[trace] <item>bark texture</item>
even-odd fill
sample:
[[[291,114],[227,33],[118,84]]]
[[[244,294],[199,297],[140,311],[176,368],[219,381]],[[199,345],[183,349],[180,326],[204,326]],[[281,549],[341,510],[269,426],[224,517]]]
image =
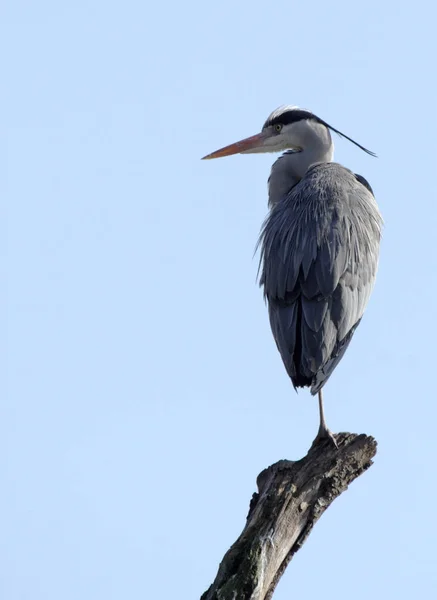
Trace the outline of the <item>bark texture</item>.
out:
[[[342,492],[346,490],[349,484],[371,466],[377,445],[373,437],[347,433],[336,434],[338,449],[329,441],[322,441],[312,446],[307,455],[299,461],[281,460],[262,471],[257,478],[258,492],[253,494],[245,527],[239,537],[225,555],[221,563],[215,580],[208,590],[202,595],[201,600],[269,600],[280,578],[296,552],[301,548],[319,517]]]

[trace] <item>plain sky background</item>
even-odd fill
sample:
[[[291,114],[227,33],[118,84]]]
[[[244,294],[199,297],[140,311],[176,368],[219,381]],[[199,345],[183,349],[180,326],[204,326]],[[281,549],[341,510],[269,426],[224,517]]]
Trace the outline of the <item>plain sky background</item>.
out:
[[[325,389],[327,419],[331,430],[373,434],[380,444],[375,463],[325,514],[288,569],[275,594],[274,599],[431,597],[437,586],[436,518],[437,407],[435,389],[437,267],[435,17],[434,2],[369,1],[253,2],[46,1],[12,1],[1,7],[2,92],[0,97],[2,214],[8,217],[2,245],[7,284],[7,349],[7,392],[1,395],[0,434],[0,596],[1,600],[198,599],[214,578],[221,557],[242,529],[258,472],[278,459],[303,457],[318,428],[317,402],[306,390],[294,393],[270,334],[266,308],[256,283],[257,261],[252,254],[266,210],[266,182],[274,155],[239,156],[206,163],[199,160],[204,154],[258,131],[271,110],[286,102],[306,107],[378,154],[376,160],[336,137],[336,160],[369,178],[386,221],[378,281],[365,316],[346,355]]]

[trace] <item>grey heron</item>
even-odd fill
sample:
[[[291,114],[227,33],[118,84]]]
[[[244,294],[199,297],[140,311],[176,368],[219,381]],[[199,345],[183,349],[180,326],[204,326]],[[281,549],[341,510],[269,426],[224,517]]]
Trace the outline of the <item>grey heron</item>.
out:
[[[335,443],[335,438],[326,426],[323,406],[322,389],[343,356],[361,320],[375,281],[378,261],[382,219],[369,183],[361,176],[333,161],[332,131],[351,142],[370,155],[374,154],[309,111],[293,106],[284,106],[273,111],[264,124],[260,133],[225,147],[204,157],[210,159],[236,154],[284,152],[273,164],[268,182],[268,200],[269,212],[260,233],[260,281],[268,306],[271,329],[286,370],[295,388],[309,387],[312,395],[318,394],[320,423],[316,440],[328,437]]]

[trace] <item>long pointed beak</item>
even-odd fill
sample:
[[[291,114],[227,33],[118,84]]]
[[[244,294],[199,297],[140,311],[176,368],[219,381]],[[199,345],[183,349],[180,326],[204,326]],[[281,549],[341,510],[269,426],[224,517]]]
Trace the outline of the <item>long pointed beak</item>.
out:
[[[220,149],[214,152],[203,157],[202,160],[209,159],[213,159],[217,158],[236,154],[262,147],[267,137],[268,137],[264,131],[253,136],[249,137],[237,142]]]

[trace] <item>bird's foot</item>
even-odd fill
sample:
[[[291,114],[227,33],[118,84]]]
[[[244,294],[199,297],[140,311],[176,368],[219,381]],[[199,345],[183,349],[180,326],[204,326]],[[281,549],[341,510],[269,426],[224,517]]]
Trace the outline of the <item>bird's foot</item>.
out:
[[[312,447],[316,446],[319,442],[322,442],[328,440],[336,447],[334,448],[338,448],[338,445],[334,434],[325,426],[320,426],[318,433],[312,444]]]

